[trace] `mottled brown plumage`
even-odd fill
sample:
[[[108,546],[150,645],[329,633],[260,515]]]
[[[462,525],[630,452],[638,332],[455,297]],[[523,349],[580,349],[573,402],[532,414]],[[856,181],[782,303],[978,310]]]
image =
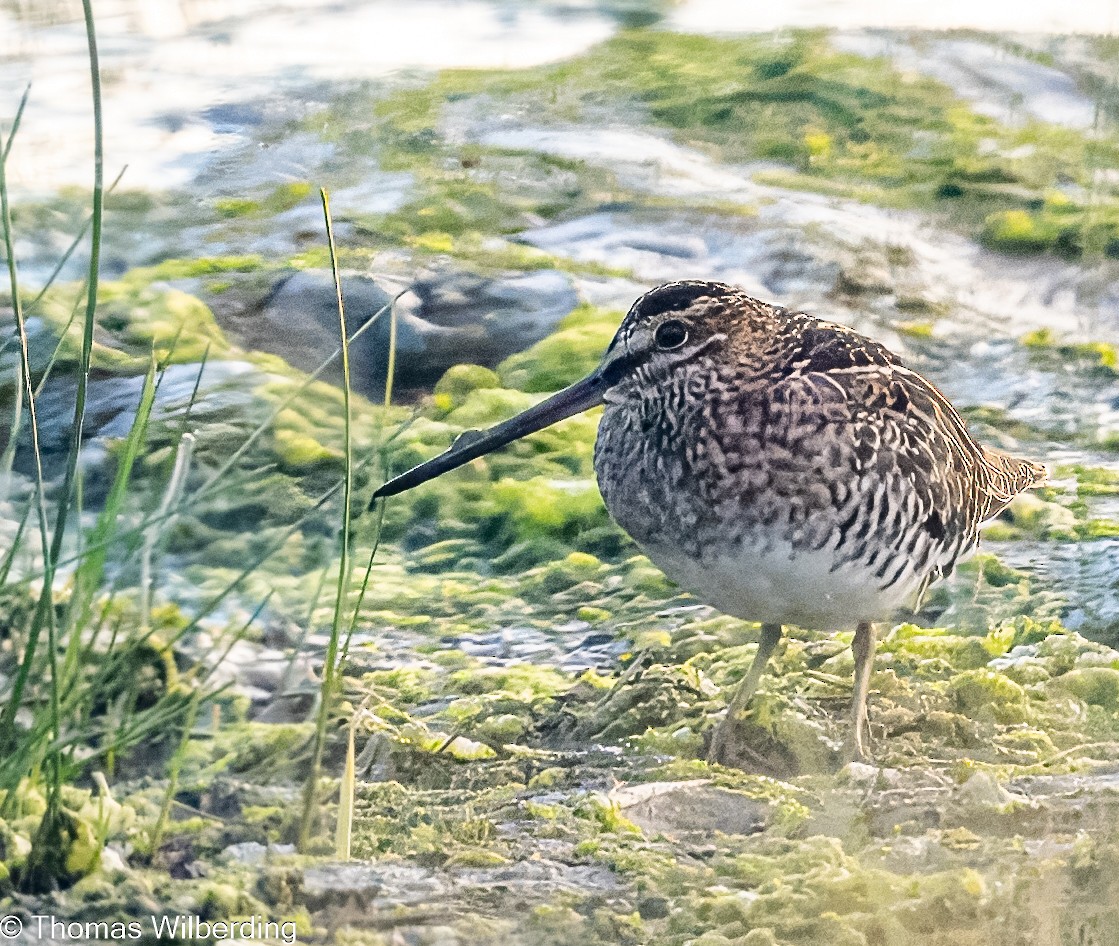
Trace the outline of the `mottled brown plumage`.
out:
[[[392,495],[575,412],[605,401],[594,462],[604,500],[612,516],[671,578],[727,613],[764,624],[757,655],[712,741],[712,758],[732,758],[735,719],[751,698],[786,623],[825,631],[855,626],[856,668],[850,755],[863,758],[866,695],[874,646],[873,621],[889,618],[976,546],[980,524],[1000,511],[1016,494],[1043,481],[1045,468],[985,447],[972,437],[959,415],[940,392],[882,345],[845,327],[758,301],[738,289],[715,282],[672,282],[643,295],[632,307],[594,374],[512,420],[461,444],[381,488],[377,495]]]
[[[842,326],[760,302],[731,287],[711,282],[670,283],[645,295],[629,312],[603,362],[627,365],[628,369],[608,393],[596,449],[596,469],[606,504],[617,521],[670,572],[687,572],[684,584],[703,583],[727,555],[763,569],[785,569],[798,558],[824,564],[836,583],[821,576],[822,595],[809,595],[800,574],[788,600],[751,600],[741,587],[697,589],[723,610],[764,622],[801,624],[823,630],[886,617],[930,581],[942,576],[977,542],[979,525],[1044,475],[1044,469],[979,445],[945,397],[881,345]],[[677,349],[662,350],[646,341],[666,323],[679,323],[688,337]],[[830,585],[855,580],[854,596]]]

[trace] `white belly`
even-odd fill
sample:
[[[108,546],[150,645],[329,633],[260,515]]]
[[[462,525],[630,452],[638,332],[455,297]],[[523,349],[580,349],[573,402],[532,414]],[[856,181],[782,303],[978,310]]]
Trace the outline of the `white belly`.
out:
[[[860,622],[888,619],[900,608],[911,603],[923,579],[908,569],[886,591],[879,588],[881,581],[856,564],[844,564],[834,568],[835,559],[831,548],[793,553],[791,545],[779,540],[764,549],[747,545],[705,550],[701,558],[690,557],[668,546],[645,545],[646,553],[672,580],[726,614],[761,623],[789,624],[820,631],[847,629]]]

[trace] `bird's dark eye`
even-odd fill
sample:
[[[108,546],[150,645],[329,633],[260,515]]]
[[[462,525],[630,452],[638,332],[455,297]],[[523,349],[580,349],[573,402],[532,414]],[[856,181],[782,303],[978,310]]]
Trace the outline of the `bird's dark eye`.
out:
[[[676,320],[666,320],[659,325],[655,331],[654,338],[658,347],[665,350],[678,348],[686,342],[688,337],[688,328],[683,322]]]

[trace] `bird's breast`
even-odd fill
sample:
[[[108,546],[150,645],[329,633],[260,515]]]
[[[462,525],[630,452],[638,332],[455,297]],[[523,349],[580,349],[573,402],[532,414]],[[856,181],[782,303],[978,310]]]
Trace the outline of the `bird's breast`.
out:
[[[973,535],[936,536],[924,526],[929,511],[921,508],[913,482],[899,473],[866,467],[860,455],[863,445],[849,426],[822,415],[803,417],[788,405],[759,403],[755,409],[725,410],[717,397],[680,399],[668,390],[661,398],[618,400],[607,403],[596,444],[595,465],[602,496],[613,518],[673,580],[726,613],[753,620],[799,624],[823,630],[886,617],[914,596],[917,589],[975,544]]]

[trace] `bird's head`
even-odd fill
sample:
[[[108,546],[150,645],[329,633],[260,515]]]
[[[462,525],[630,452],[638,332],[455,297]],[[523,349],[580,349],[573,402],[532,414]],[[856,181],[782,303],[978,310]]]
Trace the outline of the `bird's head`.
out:
[[[514,417],[483,432],[472,431],[461,436],[448,450],[383,484],[374,495],[374,499],[403,492],[532,433],[615,398],[625,397],[634,385],[647,385],[672,374],[708,351],[726,343],[731,325],[745,317],[760,317],[769,307],[752,299],[739,289],[724,284],[700,281],[684,281],[665,284],[641,296],[630,309],[597,368],[586,377]]]

